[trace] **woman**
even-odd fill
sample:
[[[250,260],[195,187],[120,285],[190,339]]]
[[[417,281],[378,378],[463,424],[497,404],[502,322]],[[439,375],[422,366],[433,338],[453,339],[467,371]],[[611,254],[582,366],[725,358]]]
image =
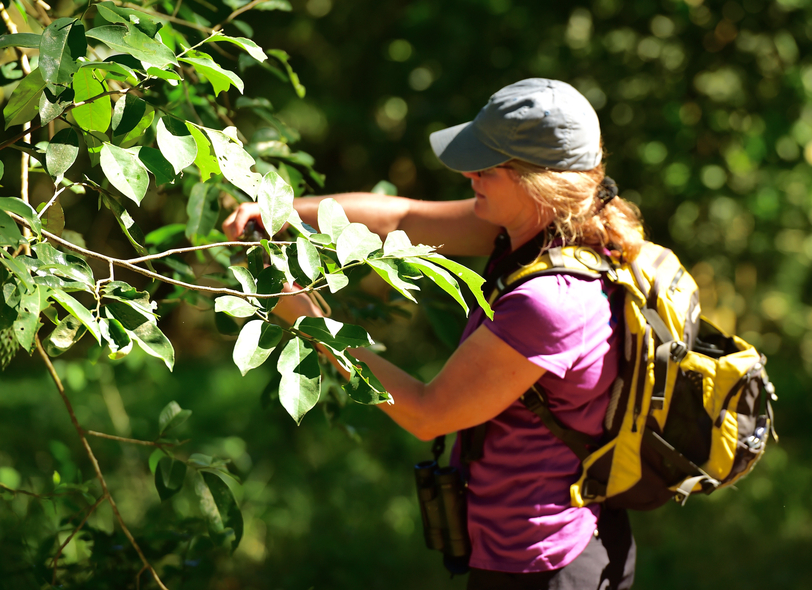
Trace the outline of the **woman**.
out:
[[[558,589],[629,588],[633,579],[635,548],[625,513],[614,513],[594,505],[576,509],[570,505],[569,487],[579,475],[579,461],[564,443],[554,437],[518,399],[535,383],[547,390],[550,408],[564,425],[599,438],[609,397],[608,390],[617,372],[620,338],[612,308],[613,288],[602,280],[553,273],[530,280],[496,300],[493,322],[479,310],[472,314],[459,347],[436,378],[425,385],[369,351],[357,350],[357,357],[369,365],[396,401],[379,406],[404,428],[423,440],[488,422],[482,457],[469,466],[468,527],[473,549],[468,588],[554,588]],[[633,259],[643,240],[637,209],[617,197],[611,181],[604,178],[598,117],[586,99],[567,83],[532,78],[513,84],[495,93],[473,121],[432,134],[431,144],[442,163],[470,179],[475,198],[447,204],[365,194],[337,195],[350,220],[364,223],[382,236],[395,229],[405,230],[414,243],[441,244],[443,255],[491,255],[486,278],[491,281],[534,260],[546,247],[577,242]],[[319,313],[305,296],[282,301],[276,309],[286,320]],[[223,225],[228,236],[239,236],[247,220],[259,217],[256,205],[242,205]],[[305,221],[315,226],[319,198],[297,199],[295,207]]]

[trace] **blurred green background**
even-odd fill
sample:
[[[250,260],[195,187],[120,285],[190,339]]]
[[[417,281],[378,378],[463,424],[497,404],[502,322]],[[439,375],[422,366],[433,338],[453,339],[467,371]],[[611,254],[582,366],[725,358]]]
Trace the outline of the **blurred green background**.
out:
[[[251,14],[258,44],[286,49],[308,93],[302,101],[281,84],[250,88],[250,94],[267,96],[282,119],[303,135],[297,147],[313,155],[327,182],[323,193],[368,189],[385,178],[403,195],[428,199],[466,198],[469,182],[439,166],[428,145],[429,132],[472,119],[494,90],[525,77],[549,77],[569,81],[586,95],[600,115],[608,157],[607,172],[619,183],[622,195],[640,205],[651,238],[674,249],[701,285],[703,313],[757,345],[769,356],[768,370],[781,400],[775,405],[781,444],[771,446],[755,472],[733,489],[633,517],[638,546],[637,589],[812,588],[812,444],[808,423],[812,402],[806,389],[812,370],[812,70],[812,0],[604,0],[555,3],[508,0],[309,0],[293,3],[293,11]],[[376,408],[346,405],[337,422],[314,410],[297,428],[277,402],[262,405],[262,393],[273,375],[263,367],[242,378],[230,359],[231,343],[214,330],[211,315],[186,306],[163,322],[177,348],[178,364],[171,375],[160,362],[135,354],[118,363],[83,361],[83,350],[61,357],[57,365],[86,428],[146,439],[156,436],[158,411],[172,399],[194,413],[182,432],[190,450],[232,459],[232,470],[244,479],[242,503],[247,533],[233,559],[190,546],[159,565],[181,572],[171,579],[173,588],[253,589],[464,588],[465,578],[449,579],[437,553],[424,549],[410,466],[429,456],[429,445],[402,433]],[[20,355],[0,378],[0,483],[43,489],[56,470],[63,481],[84,481],[92,474],[54,389],[37,360]],[[393,361],[428,380],[452,350],[462,322],[444,298],[429,290],[417,309],[370,285],[402,312],[384,321],[361,298],[337,313],[361,317]],[[93,444],[126,519],[153,549],[183,547],[183,534],[173,522],[195,513],[194,498],[185,492],[162,505],[151,482],[147,450],[94,439]],[[60,518],[48,505],[17,496],[0,502],[0,588],[41,588],[37,543],[55,533]],[[94,531],[113,533],[112,516],[106,507],[90,519]],[[101,538],[112,556],[129,551],[119,534]],[[111,577],[81,587],[133,587],[130,571],[118,583]],[[178,209],[156,207],[141,213],[170,223]],[[14,166],[5,152],[7,184]],[[142,575],[143,588],[155,586]]]

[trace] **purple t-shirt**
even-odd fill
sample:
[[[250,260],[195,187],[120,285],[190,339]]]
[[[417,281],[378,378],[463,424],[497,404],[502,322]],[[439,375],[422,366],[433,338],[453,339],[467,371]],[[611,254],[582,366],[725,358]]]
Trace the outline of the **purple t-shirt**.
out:
[[[570,506],[570,486],[580,474],[580,462],[569,448],[542,425],[540,419],[518,400],[488,423],[482,458],[469,465],[468,528],[472,543],[471,567],[508,572],[534,572],[558,569],[573,561],[585,547],[596,528],[599,507],[594,504],[580,509]],[[609,301],[600,279],[590,280],[562,274],[535,277],[499,298],[494,307],[494,321],[488,320],[479,308],[472,314],[463,335],[463,340],[483,324],[502,340],[546,371],[538,383],[548,392],[549,404],[556,417],[567,426],[596,437],[602,435],[602,424],[609,398],[608,390],[617,374],[619,343]]]

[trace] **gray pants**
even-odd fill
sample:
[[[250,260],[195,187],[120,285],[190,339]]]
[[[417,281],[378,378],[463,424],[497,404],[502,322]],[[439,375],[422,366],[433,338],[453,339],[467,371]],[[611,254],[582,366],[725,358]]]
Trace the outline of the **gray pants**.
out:
[[[467,590],[625,590],[631,588],[633,582],[636,557],[636,546],[631,531],[627,514],[624,510],[612,510],[602,507],[601,515],[598,525],[598,535],[592,537],[584,550],[573,562],[558,570],[532,573],[511,573],[471,568]]]

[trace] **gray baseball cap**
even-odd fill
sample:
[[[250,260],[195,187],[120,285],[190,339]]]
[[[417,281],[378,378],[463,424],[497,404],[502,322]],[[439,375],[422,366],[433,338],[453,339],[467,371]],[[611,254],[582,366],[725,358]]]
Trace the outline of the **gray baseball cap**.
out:
[[[432,133],[430,139],[432,149],[444,165],[458,172],[475,172],[503,164],[513,158],[550,169],[583,171],[595,168],[602,159],[600,126],[597,114],[585,97],[569,84],[555,80],[532,78],[509,85],[495,93],[473,121]]]

